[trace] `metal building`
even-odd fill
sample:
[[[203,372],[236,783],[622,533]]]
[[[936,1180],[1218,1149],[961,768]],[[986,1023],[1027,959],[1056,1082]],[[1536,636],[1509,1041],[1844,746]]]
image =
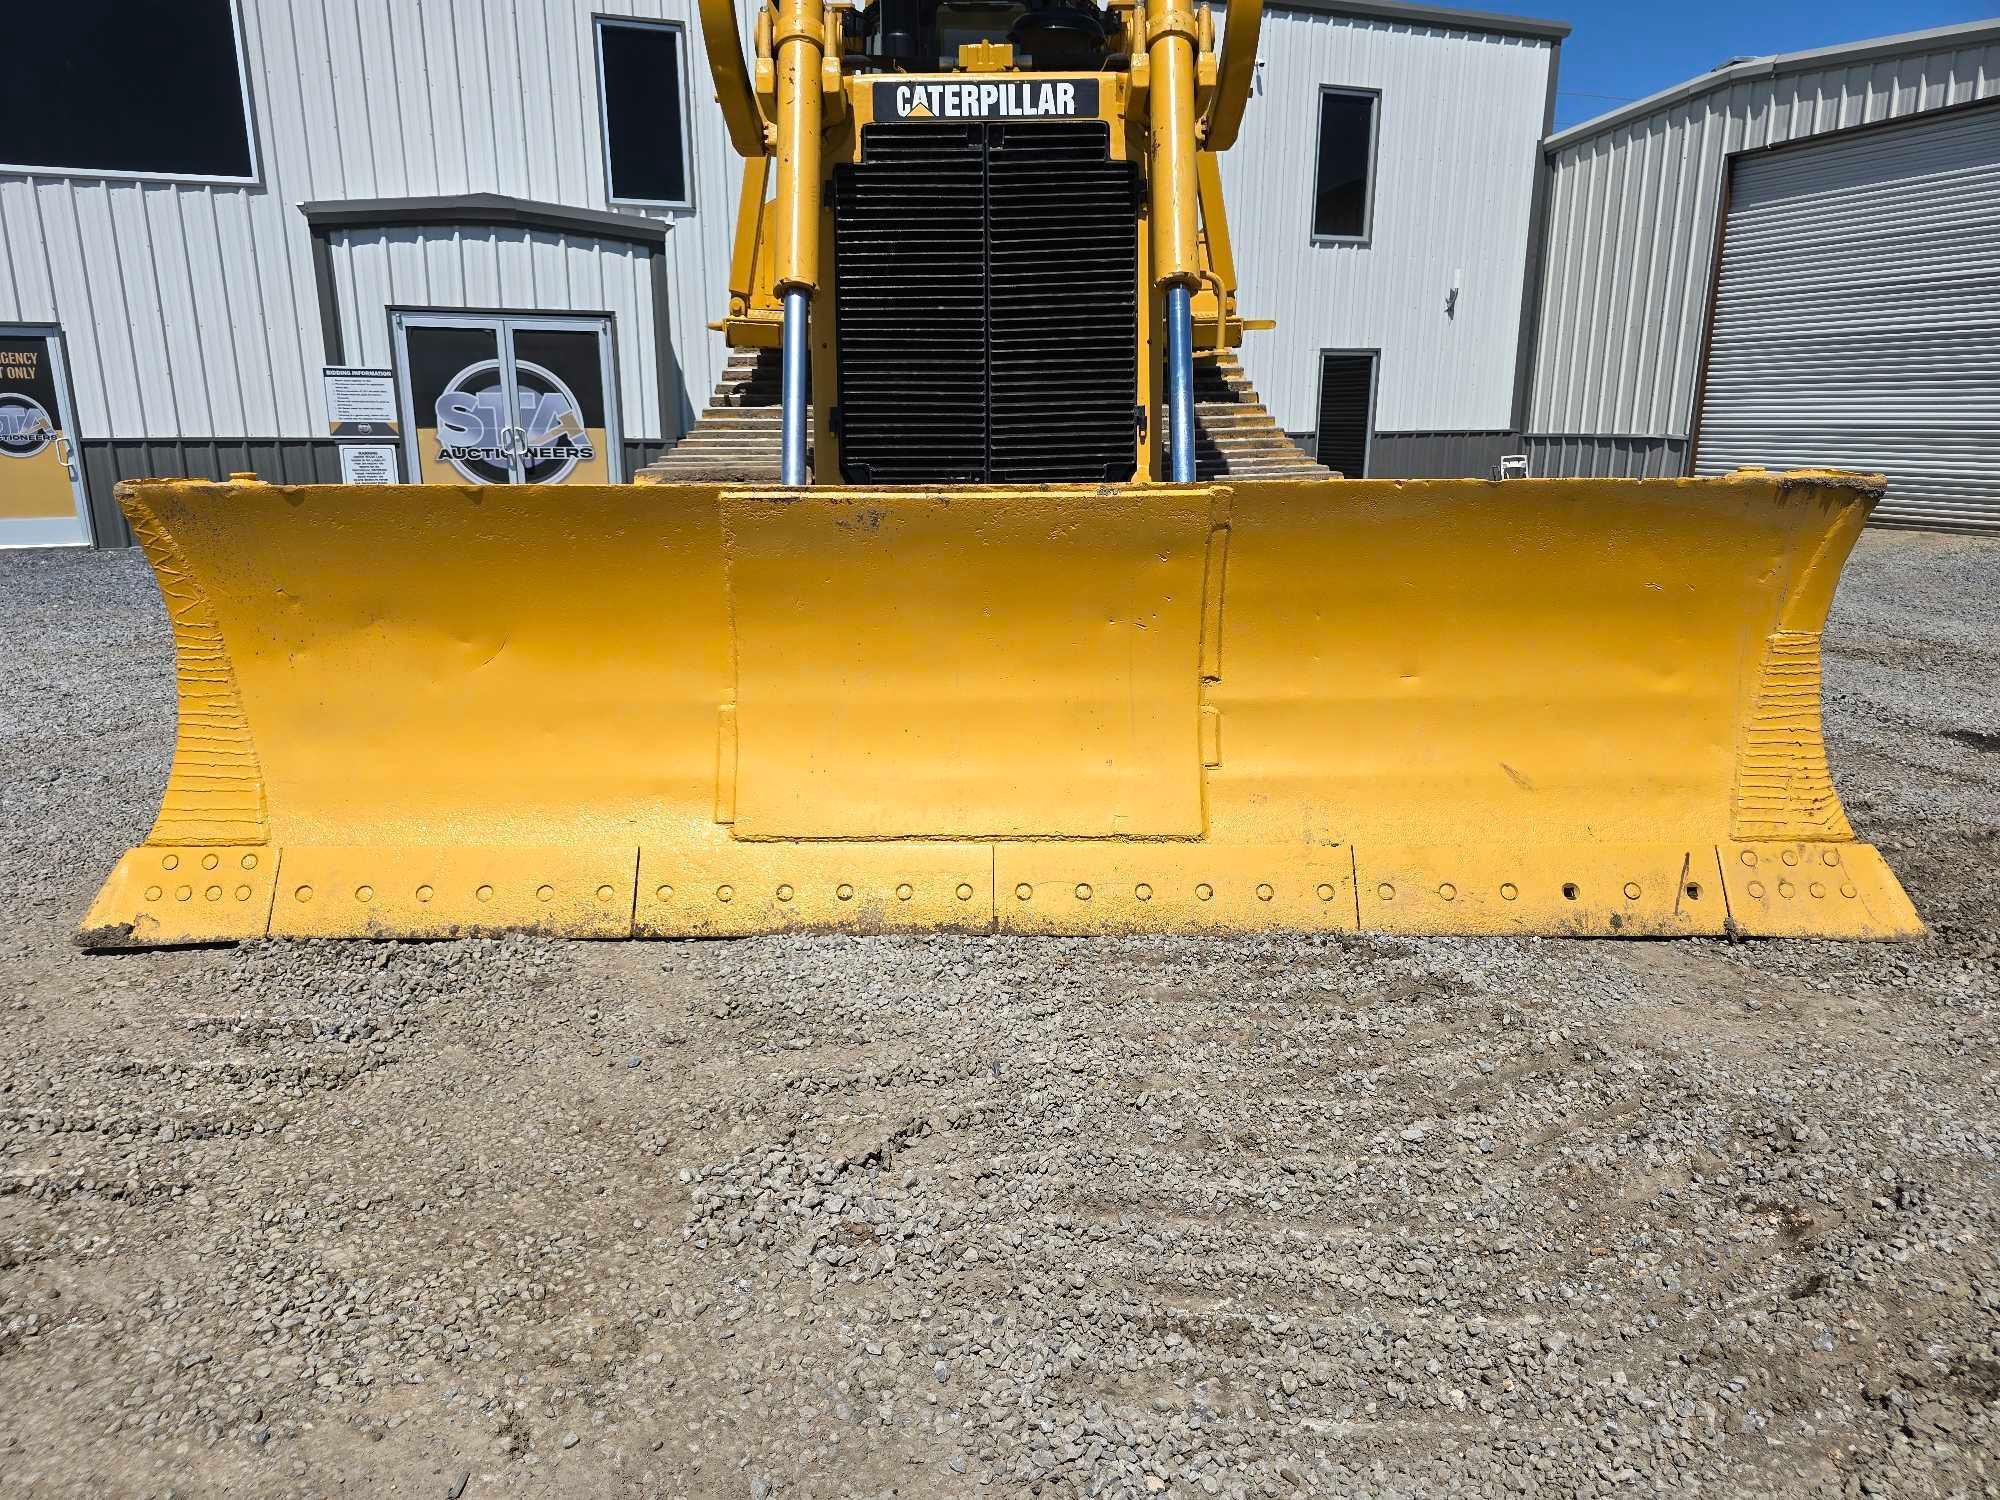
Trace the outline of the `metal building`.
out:
[[[406,388],[403,346],[454,336],[393,321],[458,314],[457,341],[511,356],[516,333],[498,315],[536,314],[576,340],[575,380],[602,380],[607,472],[622,478],[679,432],[712,383],[721,361],[706,328],[722,284],[737,167],[707,120],[711,87],[684,0],[401,0],[364,10],[300,0],[197,0],[162,8],[77,0],[38,23],[37,49],[17,53],[24,79],[51,78],[52,139],[25,142],[10,115],[0,141],[0,332],[63,376],[85,515],[36,540],[127,540],[111,491],[119,477],[252,471],[274,480],[338,479],[322,365],[393,367]],[[631,43],[671,65],[650,91],[653,106],[683,131],[680,194],[676,202],[617,202],[609,178],[602,62]],[[232,101],[242,124],[211,120],[210,139],[157,142],[162,121],[209,89]],[[81,88],[108,123],[63,118],[63,85]],[[147,11],[173,24],[143,27]]]
[[[1527,446],[1536,474],[1675,474],[1815,464],[1884,471],[1891,481],[1881,520],[1946,529],[2000,529],[2000,21],[1986,21],[1829,49],[1743,61],[1551,137],[1547,144],[1553,184]]]
[[[348,461],[376,477],[437,477],[417,435],[453,374],[484,366],[525,391],[540,381],[574,403],[599,455],[569,479],[625,478],[686,430],[719,376],[725,350],[707,324],[722,311],[740,164],[727,147],[689,0],[388,0],[363,8],[304,0],[184,0],[170,7],[75,0],[38,16],[35,48],[11,52],[0,88],[0,545],[127,541],[112,491],[120,477],[253,471],[275,481],[339,480]],[[1282,320],[1279,332],[1254,334],[1245,361],[1286,428],[1340,450],[1350,473],[1483,473],[1518,421],[1516,390],[1538,159],[1564,26],[1377,0],[1284,0],[1266,19],[1258,100],[1226,168],[1245,311]],[[527,461],[458,478],[547,478]],[[361,372],[330,383],[324,366]]]
[[[1278,329],[1248,336],[1243,361],[1280,425],[1311,446],[1331,423],[1342,395],[1372,402],[1364,467],[1335,452],[1319,455],[1347,473],[1384,477],[1486,475],[1522,431],[1532,247],[1540,243],[1539,144],[1552,125],[1560,45],[1570,28],[1554,22],[1398,4],[1295,0],[1265,15],[1257,90],[1236,149],[1221,159],[1245,312],[1278,319]],[[1313,164],[1296,159],[1316,146],[1315,112],[1355,97],[1373,112],[1372,168],[1360,235],[1316,233]]]

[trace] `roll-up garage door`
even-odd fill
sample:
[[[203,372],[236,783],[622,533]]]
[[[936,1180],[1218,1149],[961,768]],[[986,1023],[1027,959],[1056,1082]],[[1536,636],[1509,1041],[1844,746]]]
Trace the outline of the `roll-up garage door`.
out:
[[[1907,124],[1848,132],[1735,159],[1696,443],[1695,472],[1715,475],[1742,466],[1823,466],[1882,472],[1890,482],[1877,522],[1941,529],[2000,532],[2000,108],[1981,107],[1918,118]]]

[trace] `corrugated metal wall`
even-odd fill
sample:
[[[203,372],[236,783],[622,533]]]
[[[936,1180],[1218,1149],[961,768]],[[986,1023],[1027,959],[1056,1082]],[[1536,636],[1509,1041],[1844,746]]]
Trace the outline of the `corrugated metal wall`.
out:
[[[319,368],[323,360],[308,230],[295,205],[313,200],[493,193],[582,208],[607,209],[591,16],[604,14],[687,21],[694,211],[674,214],[666,244],[673,343],[697,408],[721,367],[721,340],[704,326],[721,311],[738,169],[710,102],[713,89],[687,0],[239,0],[258,135],[259,185],[249,188],[0,174],[0,321],[60,322],[66,336],[84,438],[323,437]],[[627,434],[659,439],[659,402],[634,395],[655,388],[649,297],[632,287],[631,256],[622,247],[495,240],[482,248],[461,232],[436,252],[380,244],[381,275],[364,268],[371,252],[349,242],[342,312],[371,355],[385,336],[378,296],[425,285],[441,300],[460,287],[474,306],[511,285],[617,312]]]
[[[661,383],[683,419],[707,397],[707,385],[685,391],[680,370],[654,371],[653,305],[649,253],[637,246],[523,230],[399,230],[333,233],[330,238],[334,285],[351,363],[384,366],[395,363],[386,308],[394,306],[434,308],[468,307],[547,312],[610,311],[618,331],[620,415],[628,433],[658,438]],[[692,339],[698,357],[707,338]]]
[[[1522,452],[1519,443],[1508,433],[1436,433],[1424,434],[1378,433],[1369,456],[1368,476],[1374,478],[1437,477],[1493,477],[1504,455]]]
[[[1688,447],[1687,439],[1603,436],[1560,436],[1529,434],[1522,440],[1522,450],[1529,457],[1531,474],[1538,476],[1632,478],[1677,477],[1685,473]]]
[[[2000,533],[2000,101],[1741,157],[1734,166],[1695,454],[1696,473],[1721,474],[1742,466],[1835,468],[1883,473],[1890,483],[1875,522]]]
[[[1548,42],[1286,11],[1265,12],[1258,83],[1238,144],[1221,158],[1244,311],[1251,317],[1276,317],[1279,329],[1247,336],[1244,365],[1282,427],[1296,432],[1313,427],[1318,353],[1322,349],[1381,349],[1376,425],[1383,432],[1504,431],[1510,427],[1532,193],[1554,49]],[[1320,88],[1328,84],[1380,90],[1373,233],[1368,245],[1314,245],[1309,232]],[[1446,311],[1454,276],[1461,282],[1455,311]]]
[[[1596,133],[1557,141],[1539,341],[1529,420],[1537,451],[1578,467],[1536,468],[1543,473],[1612,472],[1622,456],[1658,454],[1665,438],[1683,444],[1690,428],[1727,154],[2000,94],[2000,43],[1988,38],[1968,43],[1736,80]]]

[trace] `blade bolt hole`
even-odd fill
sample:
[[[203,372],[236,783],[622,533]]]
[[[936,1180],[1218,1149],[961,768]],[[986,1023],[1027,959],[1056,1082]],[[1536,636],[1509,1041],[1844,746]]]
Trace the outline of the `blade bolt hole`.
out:
[[[1575,901],[1579,899],[1580,891],[1577,883],[1571,882],[1563,884],[1562,893],[1566,900]]]

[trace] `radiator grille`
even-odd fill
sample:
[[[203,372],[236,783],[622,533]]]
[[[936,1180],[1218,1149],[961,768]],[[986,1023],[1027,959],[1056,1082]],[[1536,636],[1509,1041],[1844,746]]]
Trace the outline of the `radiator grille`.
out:
[[[895,122],[865,127],[861,163],[836,170],[834,192],[838,400],[843,476],[852,483],[1127,481],[1137,465],[1137,177],[1130,164],[1110,161],[1108,129],[1101,123]]]

